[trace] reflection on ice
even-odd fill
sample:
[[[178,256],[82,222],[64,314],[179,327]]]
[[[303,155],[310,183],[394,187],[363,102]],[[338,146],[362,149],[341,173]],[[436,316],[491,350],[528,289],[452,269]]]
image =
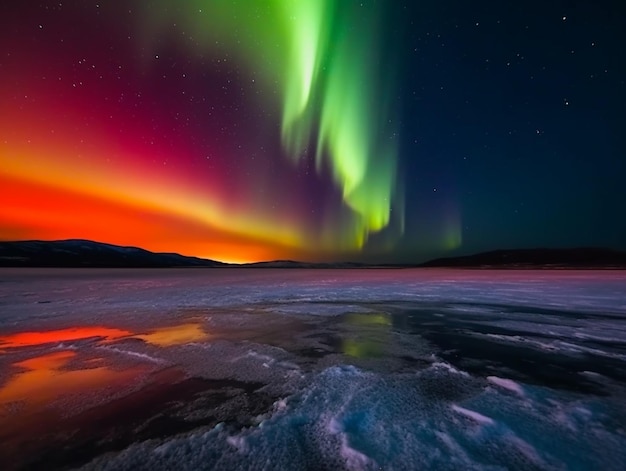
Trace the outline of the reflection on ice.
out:
[[[344,354],[354,357],[359,358],[377,357],[383,354],[386,346],[390,343],[390,338],[392,321],[390,316],[383,313],[370,313],[366,314],[356,313],[345,315],[345,325],[353,330],[343,340],[342,350]]]
[[[76,327],[60,330],[23,332],[0,337],[0,348],[13,348],[24,347],[89,339],[98,339],[99,343],[107,343],[114,340],[128,338],[140,339],[148,343],[163,347],[205,340],[210,338],[201,323],[186,323],[178,325],[156,328],[145,334],[135,334],[130,331],[100,326],[92,327]]]
[[[148,343],[163,347],[207,340],[209,337],[208,333],[204,331],[202,324],[198,323],[188,323],[184,324],[158,328],[147,334],[134,335],[134,337],[143,340]]]
[[[136,339],[159,348],[207,340],[209,337],[200,323],[185,323],[178,325],[149,329],[147,334],[135,334],[127,330],[101,326],[79,327],[46,331],[33,331],[17,333],[0,337],[0,345],[6,370],[0,377],[0,404],[5,410],[0,409],[0,420],[18,420],[22,414],[31,415],[58,402],[64,402],[69,397],[81,398],[89,397],[89,402],[108,391],[105,395],[112,396],[124,389],[131,390],[139,383],[139,378],[148,371],[167,366],[168,362],[139,351],[126,350],[116,347],[111,343]],[[5,363],[13,354],[27,359]],[[88,343],[70,343],[70,342],[94,340]],[[49,349],[41,355],[41,347]],[[12,404],[22,404],[18,409]],[[127,357],[120,361],[120,355]]]
[[[76,327],[58,330],[23,332],[6,336],[0,336],[0,349],[41,345],[41,344],[54,343],[92,338],[101,338],[105,340],[112,340],[129,336],[131,333],[127,331],[118,329],[97,326],[95,327]]]
[[[76,351],[60,351],[46,354],[12,364],[23,371],[18,371],[4,384],[0,388],[0,405],[4,405],[14,402],[26,402],[31,409],[27,412],[33,412],[32,408],[45,406],[69,394],[77,394],[100,388],[109,388],[119,383],[127,381],[137,374],[138,368],[133,368],[122,371],[117,371],[105,366],[94,366],[80,362],[71,367],[67,364],[77,356]]]

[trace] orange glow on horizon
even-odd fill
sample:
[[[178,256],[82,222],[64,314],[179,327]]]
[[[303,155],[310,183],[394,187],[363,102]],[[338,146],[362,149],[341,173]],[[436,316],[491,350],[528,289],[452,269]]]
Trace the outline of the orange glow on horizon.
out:
[[[21,181],[5,175],[0,170],[0,185],[3,189],[3,203],[0,207],[0,240],[57,240],[79,238],[126,246],[135,246],[156,252],[173,252],[231,263],[242,263],[284,258],[294,250],[277,241],[269,241],[213,227],[196,220],[169,212],[150,209],[137,204],[91,195],[30,181]]]
[[[250,197],[245,189],[236,189],[217,173],[201,173],[184,159],[194,152],[183,147],[173,150],[140,148],[133,139],[121,139],[103,123],[97,128],[85,127],[83,104],[74,108],[49,96],[39,101],[36,108],[5,108],[0,115],[0,186],[3,200],[0,206],[0,240],[42,240],[85,239],[125,246],[135,246],[156,252],[171,252],[223,261],[252,262],[289,257],[298,252],[307,236],[293,216],[267,209],[258,198]],[[143,132],[136,122],[127,125],[137,136]],[[154,165],[167,160],[172,161],[172,166]],[[58,122],[46,117],[64,115]]]

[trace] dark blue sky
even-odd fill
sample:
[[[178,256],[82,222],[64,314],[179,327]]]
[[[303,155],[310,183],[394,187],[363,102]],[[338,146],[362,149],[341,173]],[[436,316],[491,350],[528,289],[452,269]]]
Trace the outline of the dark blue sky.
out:
[[[403,52],[404,59],[402,153],[406,176],[408,219],[405,247],[418,253],[428,245],[427,235],[432,234],[434,247],[442,232],[453,230],[442,215],[459,221],[461,244],[455,252],[466,253],[490,249],[547,246],[606,246],[626,249],[626,121],[623,114],[626,109],[626,19],[624,2],[594,1],[506,2],[478,1],[409,2],[404,11],[410,22]]]

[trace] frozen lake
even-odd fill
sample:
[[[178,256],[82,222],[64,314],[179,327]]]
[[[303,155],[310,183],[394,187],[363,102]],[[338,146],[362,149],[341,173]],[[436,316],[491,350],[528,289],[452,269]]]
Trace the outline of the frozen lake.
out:
[[[217,269],[0,269],[0,461],[3,469],[213,469],[488,469],[623,470],[626,459],[626,271],[524,271],[413,269],[319,270],[221,268]]]

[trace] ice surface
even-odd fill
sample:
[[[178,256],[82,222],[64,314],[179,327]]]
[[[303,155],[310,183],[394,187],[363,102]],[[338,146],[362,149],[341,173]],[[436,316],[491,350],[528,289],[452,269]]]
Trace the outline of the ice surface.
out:
[[[514,405],[494,390],[484,390],[460,406],[429,394],[423,383],[462,377],[438,368],[430,368],[416,375],[401,375],[385,378],[351,367],[332,367],[320,372],[308,387],[287,399],[285,406],[278,408],[256,427],[239,430],[219,426],[205,432],[172,439],[166,442],[146,442],[134,445],[117,455],[92,462],[86,469],[134,469],[138,466],[148,469],[252,469],[427,469],[619,469],[625,454],[619,446],[624,443],[624,437],[599,428],[598,417],[581,414],[573,415],[572,420],[578,424],[576,431],[564,430],[558,414],[545,412],[556,406],[545,399],[549,391],[540,389],[529,403]],[[576,398],[561,397],[560,407],[568,410],[582,407]],[[588,440],[605,449],[605,457],[594,454]],[[488,410],[499,417],[493,419],[484,414]],[[579,455],[583,451],[591,452],[591,456]]]
[[[0,461],[32,466],[84,467],[92,469],[620,469],[626,459],[626,273],[617,271],[541,271],[217,269],[157,270],[56,270],[2,269],[0,281]]]

